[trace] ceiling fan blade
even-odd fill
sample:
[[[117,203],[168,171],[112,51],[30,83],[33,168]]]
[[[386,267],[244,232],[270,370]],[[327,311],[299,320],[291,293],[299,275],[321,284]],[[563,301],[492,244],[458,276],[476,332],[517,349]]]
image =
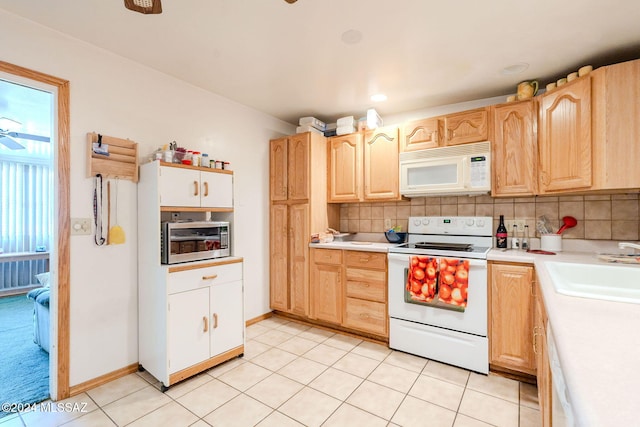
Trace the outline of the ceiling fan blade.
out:
[[[50,142],[50,138],[48,137],[37,135],[23,133],[13,132],[7,132],[2,135],[14,138],[26,139],[43,142]]]
[[[6,135],[0,135],[0,144],[4,145],[10,149],[13,150],[21,149],[25,149],[25,147],[10,136]]]
[[[125,6],[128,9],[145,14],[158,14],[162,13],[161,0],[124,0]]]

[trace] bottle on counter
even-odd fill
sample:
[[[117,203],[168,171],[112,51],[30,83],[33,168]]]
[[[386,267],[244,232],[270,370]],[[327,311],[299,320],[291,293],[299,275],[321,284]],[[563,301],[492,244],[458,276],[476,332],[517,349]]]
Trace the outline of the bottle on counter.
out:
[[[209,157],[207,153],[202,153],[201,155],[200,166],[207,168],[211,167],[210,166]]]
[[[520,248],[525,251],[527,251],[530,249],[529,236],[529,230],[528,225],[524,225],[524,234],[521,241]]]
[[[511,240],[511,248],[517,250],[520,248],[520,240],[518,236],[518,232],[516,223],[513,226],[513,230]]]
[[[498,227],[496,231],[496,247],[499,248],[507,248],[507,236],[508,238],[507,230],[504,223],[504,215],[500,215],[499,223]]]

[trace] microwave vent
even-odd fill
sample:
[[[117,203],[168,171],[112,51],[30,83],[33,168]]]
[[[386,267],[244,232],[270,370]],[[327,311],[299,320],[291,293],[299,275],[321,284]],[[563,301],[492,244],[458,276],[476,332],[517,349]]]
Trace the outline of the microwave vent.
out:
[[[429,158],[444,158],[468,155],[478,155],[490,153],[491,149],[491,145],[489,141],[483,142],[466,144],[444,147],[419,150],[410,152],[400,153],[400,161],[405,160],[415,160]]]

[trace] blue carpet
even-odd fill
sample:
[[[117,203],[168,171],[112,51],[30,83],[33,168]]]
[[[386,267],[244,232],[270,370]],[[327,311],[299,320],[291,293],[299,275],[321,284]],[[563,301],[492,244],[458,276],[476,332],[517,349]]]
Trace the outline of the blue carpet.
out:
[[[10,297],[0,298],[0,403],[33,403],[42,401],[49,397],[49,355],[33,342],[33,302],[24,295]],[[0,411],[0,419],[9,414]]]

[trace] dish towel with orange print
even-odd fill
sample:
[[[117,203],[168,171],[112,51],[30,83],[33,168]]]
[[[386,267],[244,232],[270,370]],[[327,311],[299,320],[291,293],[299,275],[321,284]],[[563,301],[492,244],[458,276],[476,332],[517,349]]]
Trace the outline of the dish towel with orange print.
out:
[[[441,302],[452,305],[462,307],[467,307],[467,297],[469,269],[469,260],[464,260],[452,258],[441,258],[439,264],[439,287],[438,298]]]
[[[463,311],[468,302],[467,297],[469,266],[469,261],[452,258],[437,258],[425,256],[410,256],[405,296],[405,302],[436,306],[453,308]]]

